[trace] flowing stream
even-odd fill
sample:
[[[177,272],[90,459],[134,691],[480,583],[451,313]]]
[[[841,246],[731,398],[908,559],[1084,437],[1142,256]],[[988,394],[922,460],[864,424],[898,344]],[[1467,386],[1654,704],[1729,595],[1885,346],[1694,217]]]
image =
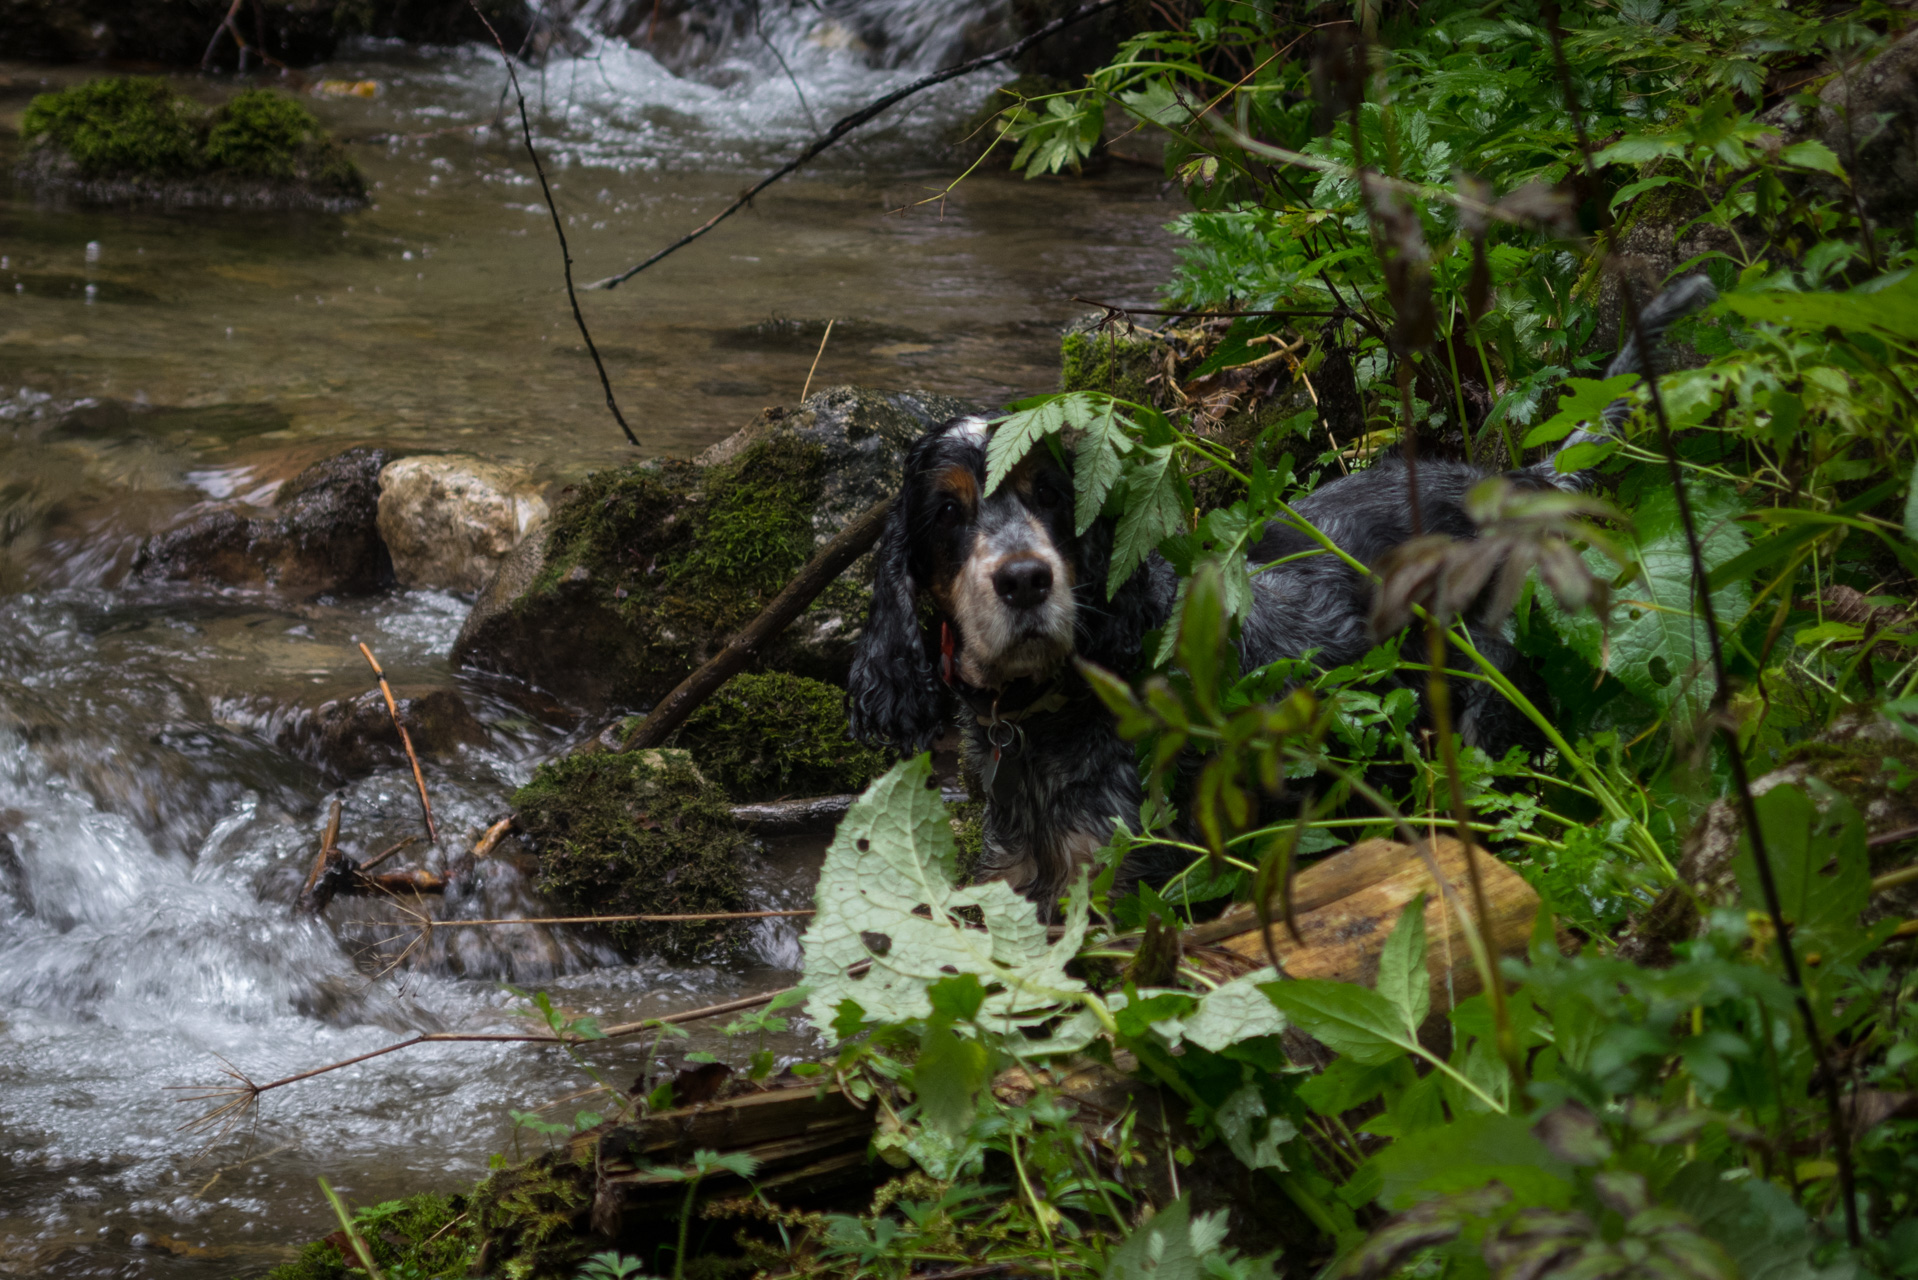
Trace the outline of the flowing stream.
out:
[[[376,84],[375,96],[309,97],[375,185],[372,207],[346,216],[105,211],[46,206],[11,188],[0,203],[0,1275],[255,1275],[332,1228],[314,1179],[323,1174],[354,1203],[471,1185],[494,1155],[540,1144],[508,1119],[588,1083],[558,1051],[473,1043],[428,1044],[275,1091],[229,1131],[180,1128],[221,1102],[172,1087],[278,1078],[429,1030],[520,1026],[506,982],[543,989],[567,1009],[622,1021],[790,984],[799,954],[793,924],[762,923],[743,967],[629,963],[584,931],[447,931],[384,977],[395,911],[345,898],[317,918],[292,911],[333,799],[342,801],[347,851],[363,857],[419,829],[411,778],[402,765],[340,785],[299,733],[317,703],[369,687],[355,642],[369,642],[398,682],[457,683],[486,740],[426,765],[447,847],[467,847],[539,762],[582,729],[573,715],[450,671],[447,654],[470,600],[430,590],[308,599],[125,579],[137,540],[199,500],[269,494],[300,467],[355,443],[464,450],[520,464],[554,485],[634,455],[612,424],[571,320],[550,222],[517,134],[494,126],[505,78],[494,51],[350,49],[310,78]],[[583,305],[644,451],[682,455],[726,436],[766,404],[796,404],[825,319],[837,321],[814,382],[926,387],[990,406],[1055,385],[1058,325],[1083,309],[1070,295],[1144,301],[1168,267],[1170,202],[1141,170],[1031,184],[985,168],[929,204],[960,170],[950,132],[1000,77],[990,72],[923,96],[660,267]],[[562,53],[521,74],[582,281],[626,267],[703,220],[831,119],[958,52],[977,3],[866,2],[780,10],[661,62],[627,41],[592,35],[633,17],[584,5]],[[520,866],[498,861],[451,894],[443,910],[468,919],[541,914]],[[760,906],[805,905],[818,842],[762,849],[751,877]],[[0,63],[0,169],[12,173],[19,115],[32,94],[91,73]],[[753,1049],[708,1021],[669,1047],[740,1061]],[[611,1080],[628,1085],[651,1046],[625,1043],[590,1055]],[[393,865],[441,865],[416,847]],[[181,91],[211,97],[213,86],[182,76]]]

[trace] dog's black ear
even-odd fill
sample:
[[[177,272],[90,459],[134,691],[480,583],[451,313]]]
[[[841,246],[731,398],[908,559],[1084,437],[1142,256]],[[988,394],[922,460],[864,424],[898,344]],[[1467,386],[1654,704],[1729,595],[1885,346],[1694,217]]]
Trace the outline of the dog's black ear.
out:
[[[926,638],[918,616],[917,587],[912,575],[909,552],[911,479],[895,499],[875,554],[876,562],[869,613],[851,663],[848,699],[852,735],[864,741],[891,744],[904,753],[927,749],[944,724],[944,697],[927,652]]]
[[[1109,599],[1107,591],[1115,523],[1102,517],[1080,538],[1076,596],[1078,625],[1077,646],[1081,658],[1126,676],[1138,667],[1143,636],[1149,630],[1164,625],[1174,589],[1168,566],[1155,555],[1150,556]]]

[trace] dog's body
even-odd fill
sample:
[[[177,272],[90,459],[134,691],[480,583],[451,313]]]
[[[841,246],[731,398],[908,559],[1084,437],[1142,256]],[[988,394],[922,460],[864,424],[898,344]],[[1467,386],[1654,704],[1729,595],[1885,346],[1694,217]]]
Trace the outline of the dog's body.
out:
[[[1170,566],[1154,555],[1106,600],[1113,527],[1103,518],[1075,537],[1072,477],[1043,449],[1035,450],[989,498],[984,493],[987,422],[963,417],[932,430],[914,446],[880,546],[871,613],[852,665],[849,703],[854,734],[909,750],[925,749],[948,723],[949,697],[960,703],[966,765],[985,790],[985,851],[975,874],[1002,879],[1042,904],[1051,904],[1120,824],[1135,825],[1143,798],[1134,749],[1117,735],[1111,716],[1069,664],[1072,656],[1126,675],[1138,668],[1143,635],[1166,622],[1178,586]],[[1408,468],[1393,458],[1329,484],[1293,505],[1295,510],[1361,564],[1370,565],[1420,532],[1471,538],[1477,531],[1465,508],[1466,493],[1493,472],[1459,462],[1425,461],[1417,467],[1418,512],[1414,515]],[[1371,582],[1338,558],[1321,553],[1273,566],[1252,578],[1254,601],[1237,642],[1242,670],[1310,654],[1325,668],[1351,662],[1370,649]],[[1526,739],[1526,728],[1501,697],[1476,680],[1457,692],[1457,728],[1464,740],[1497,755]],[[1702,280],[1672,291],[1646,311],[1644,327],[1651,335],[1712,296]],[[1318,545],[1288,525],[1272,524],[1249,554],[1254,565],[1268,563]],[[1493,628],[1473,628],[1481,652],[1527,684],[1519,657]],[[1559,475],[1550,460],[1507,477],[1524,486],[1582,489],[1585,477]],[[1151,878],[1177,869],[1145,862],[1123,868],[1124,879]],[[1609,372],[1637,371],[1637,350],[1628,343]]]

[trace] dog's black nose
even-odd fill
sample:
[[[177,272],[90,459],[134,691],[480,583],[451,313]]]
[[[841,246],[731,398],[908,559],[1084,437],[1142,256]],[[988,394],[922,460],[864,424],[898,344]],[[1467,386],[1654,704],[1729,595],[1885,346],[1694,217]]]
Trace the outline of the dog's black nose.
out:
[[[1036,607],[1045,602],[1051,590],[1053,577],[1051,568],[1045,561],[1034,558],[1024,558],[1007,563],[994,572],[992,581],[996,592],[1003,601],[1015,608],[1024,609]]]

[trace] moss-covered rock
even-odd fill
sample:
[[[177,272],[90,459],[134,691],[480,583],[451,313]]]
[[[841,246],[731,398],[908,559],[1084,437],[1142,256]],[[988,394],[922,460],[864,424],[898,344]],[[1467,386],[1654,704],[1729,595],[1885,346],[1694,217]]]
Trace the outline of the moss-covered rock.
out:
[[[492,1173],[470,1196],[470,1225],[479,1245],[475,1273],[510,1280],[573,1280],[582,1261],[595,1249],[587,1221],[593,1203],[595,1144],[582,1143]]]
[[[521,831],[539,858],[539,892],[586,915],[689,914],[745,910],[741,864],[748,842],[732,818],[730,801],[722,789],[701,776],[683,750],[577,754],[542,765],[512,799]],[[606,926],[621,947],[681,959],[720,959],[736,949],[744,935],[735,922],[653,924],[630,922]]]
[[[893,764],[888,752],[855,743],[848,735],[843,689],[823,682],[784,673],[736,675],[694,711],[673,741],[689,751],[703,772],[720,783],[734,800],[748,802],[782,797],[839,794],[860,791]]]
[[[427,1193],[360,1209],[354,1215],[355,1227],[385,1274],[413,1276],[423,1280],[439,1280],[465,1276],[476,1254],[475,1233],[470,1221],[468,1198],[460,1195],[449,1196]],[[349,1269],[340,1248],[343,1232],[305,1245],[295,1260],[268,1271],[266,1280],[347,1280]],[[350,1273],[365,1276],[356,1260]]]
[[[543,526],[520,543],[482,593],[453,648],[455,662],[515,676],[597,712],[651,706],[761,611],[815,551],[873,502],[898,490],[905,450],[927,426],[966,411],[966,406],[944,397],[836,388],[812,396],[795,413],[769,413],[693,461],[651,461],[595,474],[573,490]],[[856,563],[759,655],[762,666],[832,682],[843,681],[867,601],[868,564]]]
[[[342,209],[364,201],[365,183],[346,153],[301,103],[268,90],[245,90],[209,113],[155,77],[105,77],[33,99],[21,121],[26,150],[18,174],[25,185],[95,203],[152,202],[185,206],[307,207]]]
[[[1162,338],[1146,329],[1127,333],[1118,328],[1102,328],[1093,318],[1068,326],[1061,338],[1061,392],[1090,391],[1104,392],[1139,403],[1153,403],[1155,398],[1154,377],[1162,381],[1170,348]]]

